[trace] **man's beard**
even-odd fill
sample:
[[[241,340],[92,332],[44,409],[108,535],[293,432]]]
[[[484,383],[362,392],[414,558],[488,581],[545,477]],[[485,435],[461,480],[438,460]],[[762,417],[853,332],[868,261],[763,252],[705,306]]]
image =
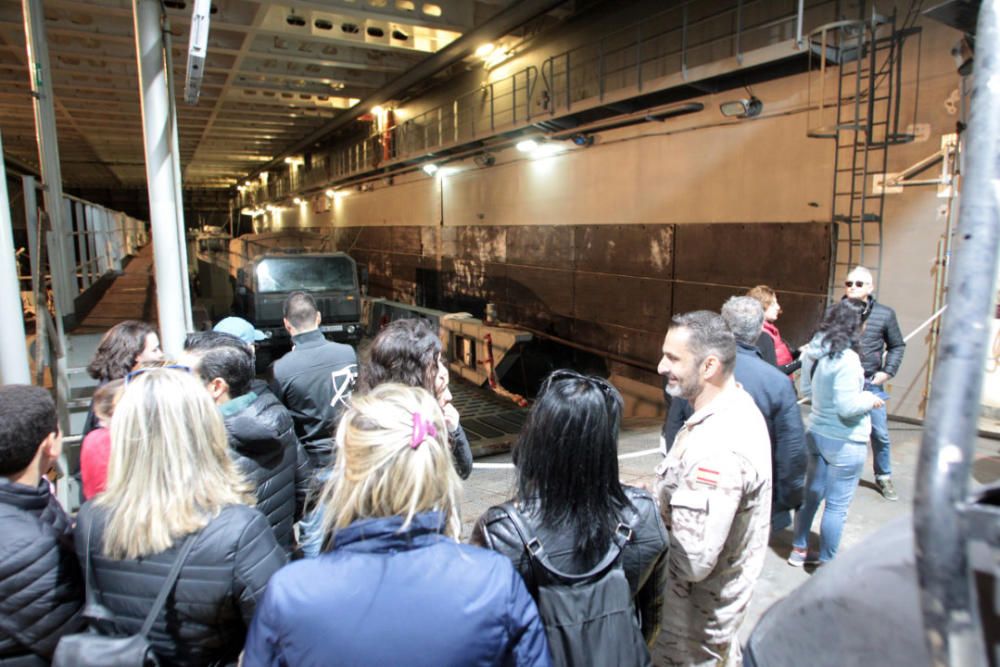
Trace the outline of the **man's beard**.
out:
[[[689,401],[699,394],[701,388],[696,377],[691,377],[687,383],[678,380],[676,383],[672,384],[668,381],[665,387],[665,393],[672,398],[682,398]]]

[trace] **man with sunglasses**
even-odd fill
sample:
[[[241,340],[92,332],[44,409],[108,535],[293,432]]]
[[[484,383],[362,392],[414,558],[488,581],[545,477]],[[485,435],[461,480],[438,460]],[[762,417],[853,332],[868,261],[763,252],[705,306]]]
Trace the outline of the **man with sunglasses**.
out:
[[[889,396],[883,385],[898,372],[905,349],[905,345],[894,309],[876,301],[872,294],[874,290],[873,276],[869,270],[862,266],[857,266],[847,275],[844,298],[862,299],[867,305],[863,317],[864,324],[860,344],[860,356],[865,375],[864,389],[873,393],[887,404]],[[880,408],[873,409],[870,415],[872,426],[871,436],[875,481],[885,500],[895,501],[899,499],[891,478],[890,444],[886,409],[884,405]]]

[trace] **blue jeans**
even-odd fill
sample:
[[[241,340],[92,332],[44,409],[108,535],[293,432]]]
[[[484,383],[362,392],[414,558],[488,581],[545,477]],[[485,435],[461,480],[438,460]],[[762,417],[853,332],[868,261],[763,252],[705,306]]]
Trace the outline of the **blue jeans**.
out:
[[[819,561],[826,562],[833,558],[838,548],[847,512],[858,484],[867,454],[867,443],[863,443],[833,439],[807,431],[808,463],[804,506],[795,516],[793,546],[799,549],[806,549],[811,526],[821,501],[825,500],[825,507],[821,523]]]
[[[871,426],[871,441],[873,453],[874,471],[876,477],[891,476],[890,445],[887,417],[887,409],[884,404],[883,407],[874,409],[870,412]],[[889,397],[882,386],[872,384],[866,381],[863,389],[871,392],[887,403]]]

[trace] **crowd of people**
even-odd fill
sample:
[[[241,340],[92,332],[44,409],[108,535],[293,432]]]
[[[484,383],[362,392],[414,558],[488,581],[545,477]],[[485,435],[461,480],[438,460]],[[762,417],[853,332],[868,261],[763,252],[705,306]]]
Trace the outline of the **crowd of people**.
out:
[[[659,367],[671,403],[663,431],[663,458],[645,489],[621,484],[617,451],[624,399],[607,379],[558,370],[544,380],[513,450],[517,489],[510,501],[487,509],[463,544],[460,512],[462,482],[474,469],[471,450],[452,399],[439,336],[423,319],[394,320],[378,332],[360,359],[352,347],[325,340],[315,303],[307,293],[295,293],[285,302],[284,319],[294,347],[271,367],[266,381],[255,377],[254,345],[262,335],[246,320],[226,317],[213,330],[189,334],[177,359],[164,360],[155,329],[142,322],[122,322],[104,335],[89,369],[98,382],[81,452],[83,507],[71,518],[55,499],[48,475],[63,446],[54,403],[46,390],[18,384],[0,390],[0,666],[104,664],[92,642],[117,637],[148,647],[164,665],[589,665],[649,665],[654,644],[662,665],[740,665],[738,637],[772,533],[793,526],[792,565],[823,564],[833,559],[872,436],[880,490],[893,500],[885,419],[885,382],[897,370],[903,350],[894,312],[871,299],[872,276],[860,266],[850,273],[845,298],[829,309],[808,345],[788,346],[774,324],[780,312],[775,292],[763,285],[727,301],[719,313],[700,311],[676,315],[665,335]],[[800,392],[813,400],[808,430],[804,427],[793,380],[799,365]],[[825,501],[818,553],[808,550],[813,517]],[[124,651],[112,642],[101,651]]]

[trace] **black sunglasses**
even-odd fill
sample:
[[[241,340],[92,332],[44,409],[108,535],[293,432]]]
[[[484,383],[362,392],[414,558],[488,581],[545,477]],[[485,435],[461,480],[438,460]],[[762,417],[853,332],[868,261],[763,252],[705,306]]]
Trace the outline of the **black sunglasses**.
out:
[[[153,366],[145,368],[141,368],[130,372],[124,377],[124,384],[127,385],[133,380],[144,373],[162,370],[176,370],[191,373],[192,369],[186,365],[172,364],[174,365],[157,366]]]
[[[865,281],[851,281],[849,280],[845,282],[845,287],[849,288],[853,286],[857,288],[861,288],[867,284]]]

